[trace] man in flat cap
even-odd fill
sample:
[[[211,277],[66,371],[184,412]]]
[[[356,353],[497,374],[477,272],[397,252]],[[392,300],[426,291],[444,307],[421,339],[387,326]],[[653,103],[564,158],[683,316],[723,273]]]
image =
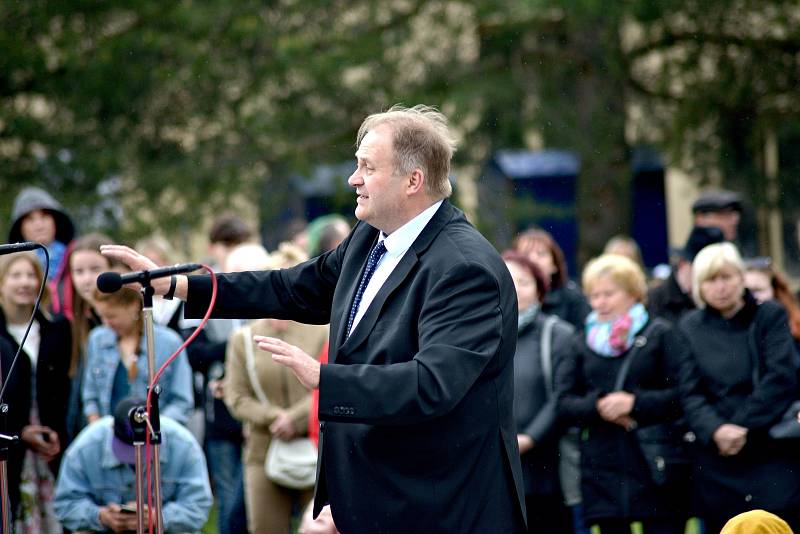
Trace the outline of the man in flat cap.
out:
[[[692,298],[692,263],[696,255],[706,246],[724,241],[723,231],[713,226],[694,226],[684,247],[676,251],[670,275],[664,282],[648,291],[647,308],[651,316],[665,319],[675,324],[685,312],[695,309],[695,304]]]
[[[737,237],[742,210],[742,202],[739,194],[731,190],[706,190],[692,205],[695,226],[714,227],[721,229],[726,241],[734,241]]]

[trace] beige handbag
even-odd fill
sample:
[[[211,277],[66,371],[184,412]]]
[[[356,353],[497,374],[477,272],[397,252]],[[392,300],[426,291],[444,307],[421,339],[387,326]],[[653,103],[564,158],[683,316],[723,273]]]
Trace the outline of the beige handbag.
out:
[[[286,442],[272,437],[266,456],[264,468],[267,478],[278,485],[293,489],[305,489],[313,486],[316,478],[317,450],[309,438],[295,438]],[[243,327],[247,372],[255,394],[263,405],[269,406],[270,404],[257,378],[253,351],[252,332],[249,326]]]

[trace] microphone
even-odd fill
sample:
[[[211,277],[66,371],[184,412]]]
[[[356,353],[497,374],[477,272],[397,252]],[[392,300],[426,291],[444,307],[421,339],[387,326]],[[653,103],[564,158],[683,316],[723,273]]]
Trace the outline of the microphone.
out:
[[[124,284],[137,283],[145,284],[153,279],[167,277],[174,275],[188,273],[202,268],[202,265],[193,263],[171,266],[122,274],[115,272],[105,272],[99,275],[97,281],[97,286],[100,291],[106,293],[112,293],[118,291]]]
[[[10,254],[13,253],[33,250],[37,248],[44,248],[44,246],[38,243],[34,242],[19,242],[17,243],[0,245],[0,255]]]

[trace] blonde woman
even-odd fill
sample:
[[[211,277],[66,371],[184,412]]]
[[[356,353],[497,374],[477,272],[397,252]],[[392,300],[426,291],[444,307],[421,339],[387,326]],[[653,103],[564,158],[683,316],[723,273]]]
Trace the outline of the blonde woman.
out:
[[[4,400],[10,406],[6,431],[20,436],[22,446],[12,448],[8,463],[9,493],[17,522],[15,532],[47,533],[60,532],[52,507],[54,481],[66,440],[66,411],[70,388],[69,375],[71,337],[69,323],[64,317],[47,314],[47,291],[44,297],[12,374],[8,377],[12,357],[22,340],[36,300],[43,274],[40,262],[34,253],[23,253],[0,257],[0,335],[9,343],[0,345],[3,354],[2,365],[2,381],[9,380]]]
[[[769,438],[768,428],[778,421],[797,395],[795,349],[786,313],[779,303],[769,300],[759,305],[745,288],[745,268],[737,248],[728,242],[709,246],[700,251],[693,263],[693,297],[699,309],[688,314],[679,323],[681,366],[681,398],[687,418],[699,441],[694,476],[698,510],[705,523],[707,532],[718,532],[730,517],[749,510],[760,508],[781,515],[796,531],[800,526],[800,465],[794,447]]]
[[[571,358],[563,358],[556,369],[556,390],[559,414],[565,424],[581,427],[581,483],[585,524],[600,526],[602,534],[630,533],[630,523],[641,521],[645,533],[683,533],[688,503],[681,498],[687,494],[686,480],[678,475],[657,486],[642,450],[635,429],[675,421],[681,413],[678,395],[676,371],[668,351],[671,329],[667,322],[650,318],[643,304],[647,289],[644,274],[639,266],[627,257],[610,254],[593,259],[584,270],[582,284],[592,310],[586,320],[584,331],[576,337]],[[618,388],[619,376],[625,378]]]
[[[310,325],[275,319],[261,319],[233,333],[227,347],[224,397],[231,414],[244,423],[247,436],[243,457],[246,506],[249,532],[287,532],[291,523],[293,511],[298,510],[312,497],[312,488],[297,490],[283,487],[267,479],[264,466],[267,450],[272,439],[288,440],[306,435],[311,401],[310,392],[302,386],[289,369],[276,363],[266,354],[257,348],[253,340],[254,335],[278,338],[289,344],[297,346],[309,354],[318,354],[328,338],[328,326]],[[274,254],[264,267],[271,268],[288,267],[302,260],[293,251],[285,247]],[[256,384],[267,398],[268,406],[260,400],[248,369],[247,344],[252,351]]]

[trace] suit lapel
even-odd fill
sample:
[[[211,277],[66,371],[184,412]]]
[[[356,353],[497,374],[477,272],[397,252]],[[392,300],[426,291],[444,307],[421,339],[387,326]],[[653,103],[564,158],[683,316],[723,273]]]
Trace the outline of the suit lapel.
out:
[[[455,210],[446,199],[394,269],[373,300],[362,318],[354,328],[351,337],[346,336],[346,326],[351,305],[366,262],[368,251],[361,258],[361,267],[357,278],[354,283],[350,280],[346,280],[347,288],[347,304],[337,327],[337,355],[341,353],[346,354],[355,350],[366,340],[380,316],[384,305],[389,296],[394,292],[407,277],[419,260],[420,255],[427,249],[435,238],[454,215]],[[373,239],[370,246],[375,243]]]
[[[416,254],[411,248],[404,255],[399,263],[394,269],[386,281],[380,289],[359,322],[354,328],[351,335],[345,339],[340,348],[341,353],[349,353],[359,346],[368,336],[380,315],[381,311],[386,300],[394,291],[406,278],[413,267],[418,261]]]
[[[360,223],[364,230],[362,236],[353,240],[352,249],[348,251],[339,279],[332,309],[329,362],[334,363],[336,354],[345,341],[347,334],[346,330],[351,306],[366,265],[366,260],[378,237],[378,231],[366,224]]]

